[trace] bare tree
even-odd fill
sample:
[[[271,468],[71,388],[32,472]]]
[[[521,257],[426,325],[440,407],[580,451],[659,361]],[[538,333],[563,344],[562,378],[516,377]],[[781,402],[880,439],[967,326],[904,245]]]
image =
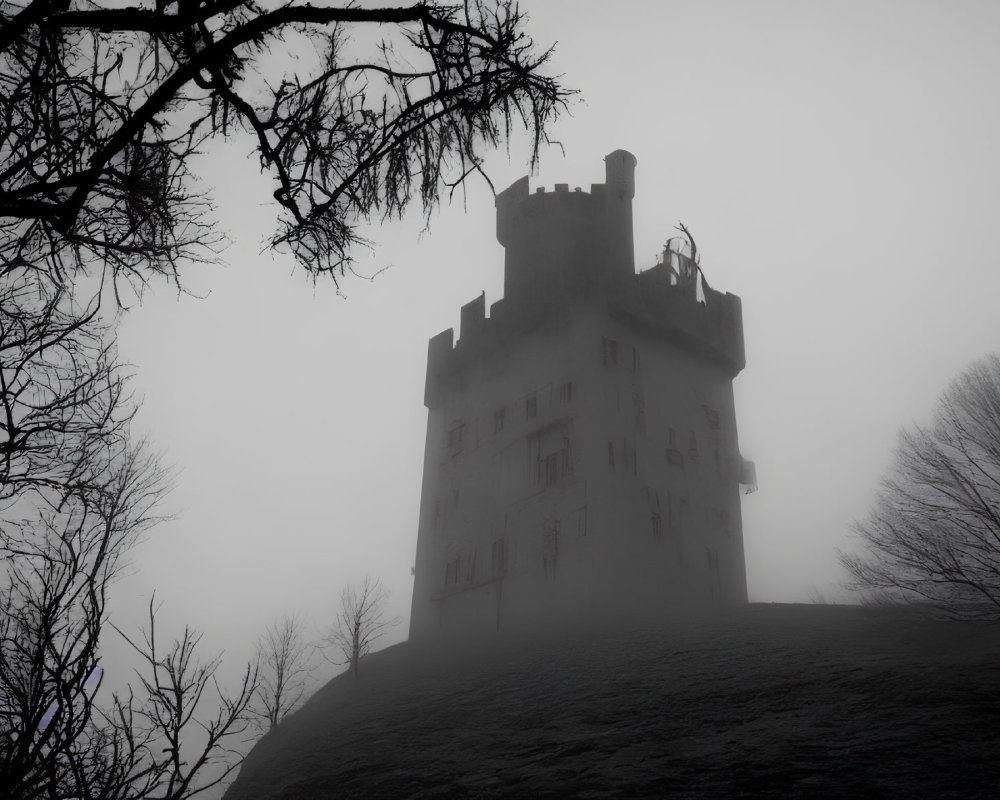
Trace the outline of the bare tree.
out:
[[[850,575],[852,587],[877,600],[917,599],[947,606],[956,612],[1000,614],[1000,356],[991,355],[975,362],[955,380],[941,396],[931,425],[902,431],[893,463],[867,520],[854,526],[864,549],[859,553],[839,555]]]
[[[102,713],[104,741],[117,742],[117,748],[107,761],[115,765],[111,781],[102,781],[93,793],[97,797],[155,798],[165,800],[185,800],[221,783],[240,765],[243,756],[234,746],[253,723],[250,705],[257,687],[257,669],[248,663],[233,694],[221,689],[216,676],[221,663],[221,655],[204,662],[198,659],[197,652],[202,636],[188,627],[162,653],[155,634],[155,605],[150,601],[148,626],[141,641],[125,637],[142,661],[135,673],[141,688],[138,698],[131,685],[125,693],[116,693],[110,711]],[[215,694],[214,711],[204,719],[206,696],[210,689]],[[95,749],[88,744],[82,751],[89,756]]]
[[[326,643],[335,651],[335,655],[327,658],[337,664],[348,665],[357,678],[361,659],[370,652],[372,646],[388,629],[398,623],[398,618],[386,618],[385,605],[389,595],[380,580],[365,576],[360,586],[347,585],[341,594],[341,607],[331,631],[326,638]]]
[[[127,427],[134,412],[127,390],[127,373],[116,357],[114,339],[97,318],[95,308],[76,309],[68,292],[31,268],[8,270],[0,279],[0,605],[0,781],[12,797],[54,796],[71,781],[70,752],[90,729],[108,587],[120,569],[123,555],[160,517],[156,508],[169,487],[169,478],[145,443],[130,444]]]
[[[535,52],[517,5],[509,0],[470,0],[456,5],[425,1],[406,7],[360,7],[348,1],[317,4],[294,0],[271,4],[250,0],[136,0],[134,5],[98,0],[14,0],[0,8],[0,266],[31,264],[61,278],[72,279],[84,266],[99,265],[115,279],[143,283],[153,274],[176,276],[180,261],[212,259],[218,240],[211,227],[210,202],[196,191],[190,170],[193,156],[212,139],[247,134],[273,184],[281,219],[270,244],[288,249],[311,274],[340,274],[358,240],[358,222],[397,218],[414,198],[429,215],[442,196],[481,169],[482,153],[506,140],[514,123],[528,127],[536,151],[570,95],[555,79],[542,75],[551,51]],[[372,47],[359,46],[352,34],[370,31],[384,38]]]
[[[269,729],[275,728],[284,717],[297,706],[305,694],[310,673],[310,656],[316,648],[305,639],[303,618],[299,616],[285,616],[278,622],[269,626],[258,641],[257,658],[260,673],[255,714],[267,723]]]
[[[134,447],[112,439],[103,453],[92,448],[86,463],[87,482],[56,492],[46,489],[9,506],[0,525],[0,601],[3,607],[0,622],[0,782],[12,797],[58,796],[59,788],[73,781],[71,753],[92,726],[95,689],[87,681],[99,671],[99,649],[109,585],[121,567],[123,556],[139,535],[157,521],[156,507],[168,486],[158,462],[143,444]],[[103,466],[88,460],[102,458]]]
[[[189,631],[162,654],[154,634],[152,608],[147,636],[136,646],[145,666],[138,695],[130,689],[115,695],[109,709],[96,702],[101,682],[101,642],[107,626],[107,596],[134,543],[164,517],[159,508],[171,485],[171,477],[145,442],[132,443],[128,426],[136,408],[128,389],[128,371],[117,359],[114,337],[93,308],[76,309],[67,291],[50,283],[44,274],[25,270],[0,282],[0,566],[0,784],[5,798],[183,798],[218,780],[238,762],[224,743],[242,728],[255,683],[249,671],[235,696],[222,696],[219,714],[205,722],[194,715],[208,687],[214,687],[218,660],[200,666],[194,654],[199,639]],[[188,737],[184,759],[167,756],[179,748],[182,733]],[[189,740],[192,727],[202,733],[202,742]]]

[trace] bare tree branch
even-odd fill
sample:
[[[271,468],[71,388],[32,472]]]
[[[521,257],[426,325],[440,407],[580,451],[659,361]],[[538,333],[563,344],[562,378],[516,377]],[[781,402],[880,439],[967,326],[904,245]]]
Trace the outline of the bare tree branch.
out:
[[[139,289],[156,273],[177,280],[181,261],[211,261],[222,242],[212,229],[210,204],[197,190],[189,168],[196,153],[212,139],[249,131],[254,136],[262,168],[271,174],[282,215],[271,245],[288,248],[311,274],[342,275],[362,221],[396,218],[417,197],[426,215],[440,203],[440,186],[454,187],[481,170],[482,153],[508,139],[514,122],[528,128],[534,160],[551,124],[573,94],[543,73],[552,51],[535,52],[517,5],[509,0],[470,0],[461,5],[426,2],[400,8],[358,8],[349,3],[313,5],[296,0],[268,9],[251,0],[168,1],[119,8],[81,0],[39,0],[4,5],[0,20],[0,268],[26,260],[65,280],[91,264]],[[377,27],[386,34],[375,59],[361,56],[346,41],[347,28]],[[268,65],[268,57],[286,48],[300,51],[314,49],[316,59],[302,58],[293,70]]]

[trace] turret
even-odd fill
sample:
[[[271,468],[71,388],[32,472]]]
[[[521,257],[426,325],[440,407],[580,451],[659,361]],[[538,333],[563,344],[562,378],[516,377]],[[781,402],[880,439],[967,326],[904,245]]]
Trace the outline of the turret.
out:
[[[539,188],[531,195],[527,176],[521,179],[497,196],[497,239],[505,247],[505,300],[511,311],[528,313],[572,294],[586,294],[598,287],[624,283],[634,274],[632,207],[636,158],[625,150],[618,150],[605,157],[606,183],[592,185],[589,194],[578,188],[570,193],[568,184],[556,184],[552,193]]]

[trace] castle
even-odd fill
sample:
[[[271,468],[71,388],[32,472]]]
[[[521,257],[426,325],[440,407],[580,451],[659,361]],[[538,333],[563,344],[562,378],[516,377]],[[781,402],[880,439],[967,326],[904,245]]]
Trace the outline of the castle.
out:
[[[622,149],[605,157],[606,183],[592,185],[589,193],[560,184],[530,193],[527,176],[497,196],[497,238],[505,249],[504,297],[486,310],[483,294],[461,309],[459,340],[450,328],[429,341],[425,397],[429,409],[410,633],[411,641],[437,634],[520,626],[609,608],[678,609],[693,604],[746,602],[746,586],[739,485],[752,482],[753,465],[741,458],[738,447],[732,381],[745,365],[740,298],[708,287],[689,245],[669,241],[660,264],[635,274],[632,215],[636,158]]]

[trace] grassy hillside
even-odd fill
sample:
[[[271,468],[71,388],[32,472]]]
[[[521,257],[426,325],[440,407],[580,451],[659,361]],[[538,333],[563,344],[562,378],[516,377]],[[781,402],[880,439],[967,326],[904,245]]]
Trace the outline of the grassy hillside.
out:
[[[929,620],[907,611],[838,606],[755,605],[683,621],[606,623],[556,636],[490,635],[456,655],[403,643],[363,661],[361,679],[342,674],[322,689],[298,712],[254,748],[226,799],[300,798],[679,797],[1000,797],[1000,624]]]

